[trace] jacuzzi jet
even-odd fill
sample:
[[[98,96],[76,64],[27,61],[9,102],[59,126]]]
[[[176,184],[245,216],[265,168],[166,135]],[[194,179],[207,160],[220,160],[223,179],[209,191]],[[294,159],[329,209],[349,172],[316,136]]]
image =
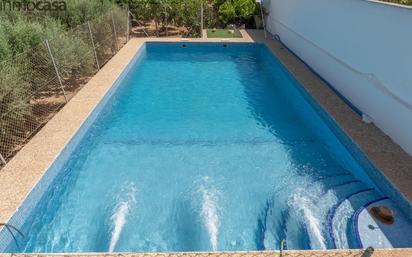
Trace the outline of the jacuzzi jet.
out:
[[[201,211],[207,231],[208,231],[211,246],[213,251],[217,251],[217,240],[220,224],[218,213],[218,191],[213,187],[201,185],[200,190],[202,197],[202,211]],[[209,177],[205,177],[204,180],[206,183]]]
[[[130,185],[124,187],[127,188],[127,193],[124,199],[118,203],[111,218],[113,225],[112,234],[109,246],[109,252],[113,252],[116,246],[124,227],[127,222],[127,219],[132,209],[136,203],[135,195],[137,190],[134,184],[132,182]]]
[[[181,46],[182,48],[186,48],[188,46],[186,44],[182,44]]]

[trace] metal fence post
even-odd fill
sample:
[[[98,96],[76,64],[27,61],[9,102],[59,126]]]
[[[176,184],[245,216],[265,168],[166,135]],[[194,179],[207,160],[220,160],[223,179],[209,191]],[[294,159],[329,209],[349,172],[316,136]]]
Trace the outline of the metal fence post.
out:
[[[0,160],[5,166],[7,163],[5,159],[1,153],[0,154]]]
[[[90,36],[93,49],[94,55],[95,57],[98,70],[100,70],[100,67],[97,54],[96,49],[94,42],[93,35],[91,29],[90,23],[88,20],[87,25],[88,23],[88,28]]]
[[[204,14],[203,1],[201,4],[201,38],[203,38],[204,22]]]
[[[168,22],[168,18],[167,7],[164,8],[165,14],[165,22],[166,26],[165,27],[166,36],[167,38],[169,34],[168,33],[168,24],[169,26]]]
[[[130,41],[129,40],[130,26],[129,28],[130,24],[130,19],[129,21],[130,16],[129,12],[129,8],[128,5],[126,10],[127,12],[127,17],[126,21],[127,19],[126,30],[126,42]]]
[[[113,28],[113,36],[114,34],[115,42],[116,52],[118,51],[117,36],[116,32],[116,28],[114,20],[113,12],[111,11],[112,24]]]
[[[58,78],[59,83],[63,93],[66,103],[68,102],[68,101],[65,90],[64,89],[62,81],[56,65],[55,60],[52,53],[50,46],[47,39],[46,38],[45,43],[48,49],[49,54],[51,58],[55,71]]]

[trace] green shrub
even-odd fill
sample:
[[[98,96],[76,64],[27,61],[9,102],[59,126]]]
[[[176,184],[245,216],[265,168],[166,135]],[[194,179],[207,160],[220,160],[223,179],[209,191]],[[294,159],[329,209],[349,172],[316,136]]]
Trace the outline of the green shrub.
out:
[[[62,22],[64,26],[71,28],[85,23],[86,22],[97,18],[108,13],[111,9],[115,8],[115,4],[108,0],[98,0],[100,1],[92,0],[69,0],[71,1],[66,1],[67,5],[67,10],[63,12],[54,12],[50,14],[50,16]]]
[[[236,0],[234,1],[234,5],[236,12],[236,14],[239,18],[240,17],[247,19],[252,16],[255,12],[256,6],[256,2],[253,0]]]
[[[221,1],[223,0],[219,0],[215,2],[219,7],[218,6],[218,11],[220,19],[226,23],[230,22],[236,20],[234,19],[244,20],[248,19],[254,14],[257,7],[256,2],[253,0],[229,0]]]
[[[111,16],[106,15],[95,20],[91,23],[94,40],[96,47],[96,52],[99,60],[99,64],[101,65],[108,60],[109,56],[111,56],[115,51],[115,47],[113,35],[113,30],[111,24]]]
[[[62,25],[58,21],[48,18],[44,20],[42,24],[26,20],[26,22],[20,18],[13,25],[2,23],[8,31],[6,34],[8,45],[13,47],[13,51],[14,55],[26,51],[24,60],[18,63],[20,69],[32,84],[32,91],[43,85],[56,75],[48,50],[44,43],[44,39],[48,39],[54,56],[59,67],[59,71],[65,79],[73,75],[84,74],[90,74],[94,69],[94,59],[92,49],[88,42],[83,41],[81,37],[75,33],[66,31]],[[0,41],[0,51],[1,49],[1,39]]]
[[[0,62],[3,60],[7,59],[11,57],[11,50],[9,45],[8,42],[6,34],[4,31],[3,27],[0,27]],[[0,21],[1,23],[1,19]]]
[[[179,26],[184,26],[188,31],[186,37],[197,37],[201,35],[200,26],[200,9],[202,1],[200,0],[187,0],[185,1],[176,1],[172,7],[175,11],[176,15],[174,19]]]
[[[219,17],[223,22],[227,23],[233,20],[236,16],[236,12],[235,7],[232,2],[233,1],[225,1],[219,8]]]
[[[0,71],[2,75],[0,77],[0,138],[8,140],[0,145],[0,152],[4,154],[10,152],[16,141],[25,137],[26,133],[24,127],[25,117],[31,113],[30,96],[30,84],[25,80],[21,70],[19,69],[19,65],[14,65],[14,63],[2,63],[0,66]]]
[[[36,45],[37,45],[43,41],[45,36],[43,27],[40,23],[32,22],[28,20],[23,17],[19,17],[17,20],[12,23],[10,21],[6,21],[2,22],[3,27],[8,43],[12,50],[13,54],[17,54],[22,52]]]
[[[86,43],[79,38],[71,35],[66,34],[62,34],[50,41],[50,46],[53,50],[53,54],[56,60],[60,73],[64,78],[68,78],[72,76],[84,76],[92,73],[95,69],[95,61],[91,46]]]
[[[132,0],[129,6],[132,14],[133,14],[136,19],[144,21],[150,21],[153,17],[155,15],[154,11],[152,1],[146,0]]]
[[[119,8],[116,8],[111,11],[111,15],[113,15],[115,23],[117,36],[120,37],[125,37],[127,32],[127,26],[128,18],[129,17],[125,16],[125,11],[120,10]]]
[[[95,61],[91,44],[84,39],[75,31],[66,32],[60,23],[54,20],[48,19],[45,24],[45,35],[49,40],[49,44],[59,70],[60,75],[65,79],[69,78],[72,76],[83,75],[92,73],[95,69]],[[40,54],[44,60],[48,60],[49,68],[47,70],[54,71],[49,54],[46,48],[39,48]],[[79,30],[79,33],[83,33],[83,30]],[[35,57],[39,59],[39,56]]]
[[[0,86],[0,153],[7,155],[12,151],[17,144],[21,143],[21,139],[25,139],[33,129],[39,118],[36,110],[32,110],[32,96],[39,97],[39,93],[55,94],[61,92],[57,82],[55,70],[47,47],[44,42],[47,38],[65,86],[76,86],[79,80],[75,78],[83,78],[92,74],[96,68],[95,59],[87,26],[73,27],[100,16],[100,20],[92,23],[97,46],[108,44],[113,48],[112,21],[108,11],[112,10],[116,21],[116,27],[123,37],[126,31],[126,18],[123,13],[108,0],[97,1],[79,0],[68,1],[68,12],[42,13],[37,17],[32,13],[16,12],[0,12],[0,19]],[[101,17],[103,13],[107,15]]]

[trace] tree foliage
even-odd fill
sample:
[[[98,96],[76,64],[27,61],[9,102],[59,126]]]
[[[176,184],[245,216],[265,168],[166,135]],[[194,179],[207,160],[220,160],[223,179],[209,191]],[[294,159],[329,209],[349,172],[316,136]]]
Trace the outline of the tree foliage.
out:
[[[226,23],[231,21],[237,16],[235,7],[232,1],[225,1],[219,8],[219,18]]]
[[[236,19],[247,19],[251,17],[255,12],[256,8],[257,8],[256,3],[254,0],[229,0],[221,1],[223,0],[218,0],[214,2],[219,6],[218,9],[219,16],[221,20],[227,23],[235,20]]]
[[[3,33],[2,37],[7,41],[14,55],[22,52],[40,43],[44,40],[45,36],[45,28],[39,23],[35,22],[31,22],[23,16],[19,16],[14,22],[3,20],[1,24],[3,29]]]
[[[256,2],[253,0],[234,0],[233,2],[234,8],[235,6],[236,15],[239,17],[248,18],[255,13],[256,6]]]
[[[67,7],[67,11],[55,11],[46,13],[46,17],[51,17],[55,19],[60,21],[63,26],[70,28],[83,24],[88,21],[95,19],[109,12],[116,6],[112,1],[108,0],[70,0],[66,1]],[[44,14],[44,12],[36,14],[36,18]]]
[[[129,4],[130,9],[136,19],[145,23],[154,21],[156,34],[158,37],[161,30],[167,30],[168,25],[174,24],[174,25],[187,28],[187,33],[183,36],[193,37],[200,36],[200,11],[203,0],[186,0],[182,1],[178,0],[131,0]]]

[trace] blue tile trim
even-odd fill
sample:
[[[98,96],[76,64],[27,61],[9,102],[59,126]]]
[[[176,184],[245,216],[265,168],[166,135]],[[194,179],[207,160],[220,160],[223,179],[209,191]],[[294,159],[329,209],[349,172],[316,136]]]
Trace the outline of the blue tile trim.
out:
[[[336,174],[332,175],[324,176],[318,179],[321,180],[325,180],[331,178],[339,177],[348,176],[352,176],[352,173],[344,173],[340,174]]]
[[[359,180],[352,180],[339,184],[333,185],[330,187],[335,187],[333,188],[339,187],[350,184],[357,183],[363,183]]]
[[[148,42],[146,43],[146,47],[149,51],[151,48],[169,48],[173,47],[180,48],[184,45],[188,48],[205,47],[203,46],[214,47],[223,48],[225,45],[230,48],[257,48],[262,43],[240,42],[187,42],[183,41],[179,42],[161,42],[151,41],[153,42]]]

